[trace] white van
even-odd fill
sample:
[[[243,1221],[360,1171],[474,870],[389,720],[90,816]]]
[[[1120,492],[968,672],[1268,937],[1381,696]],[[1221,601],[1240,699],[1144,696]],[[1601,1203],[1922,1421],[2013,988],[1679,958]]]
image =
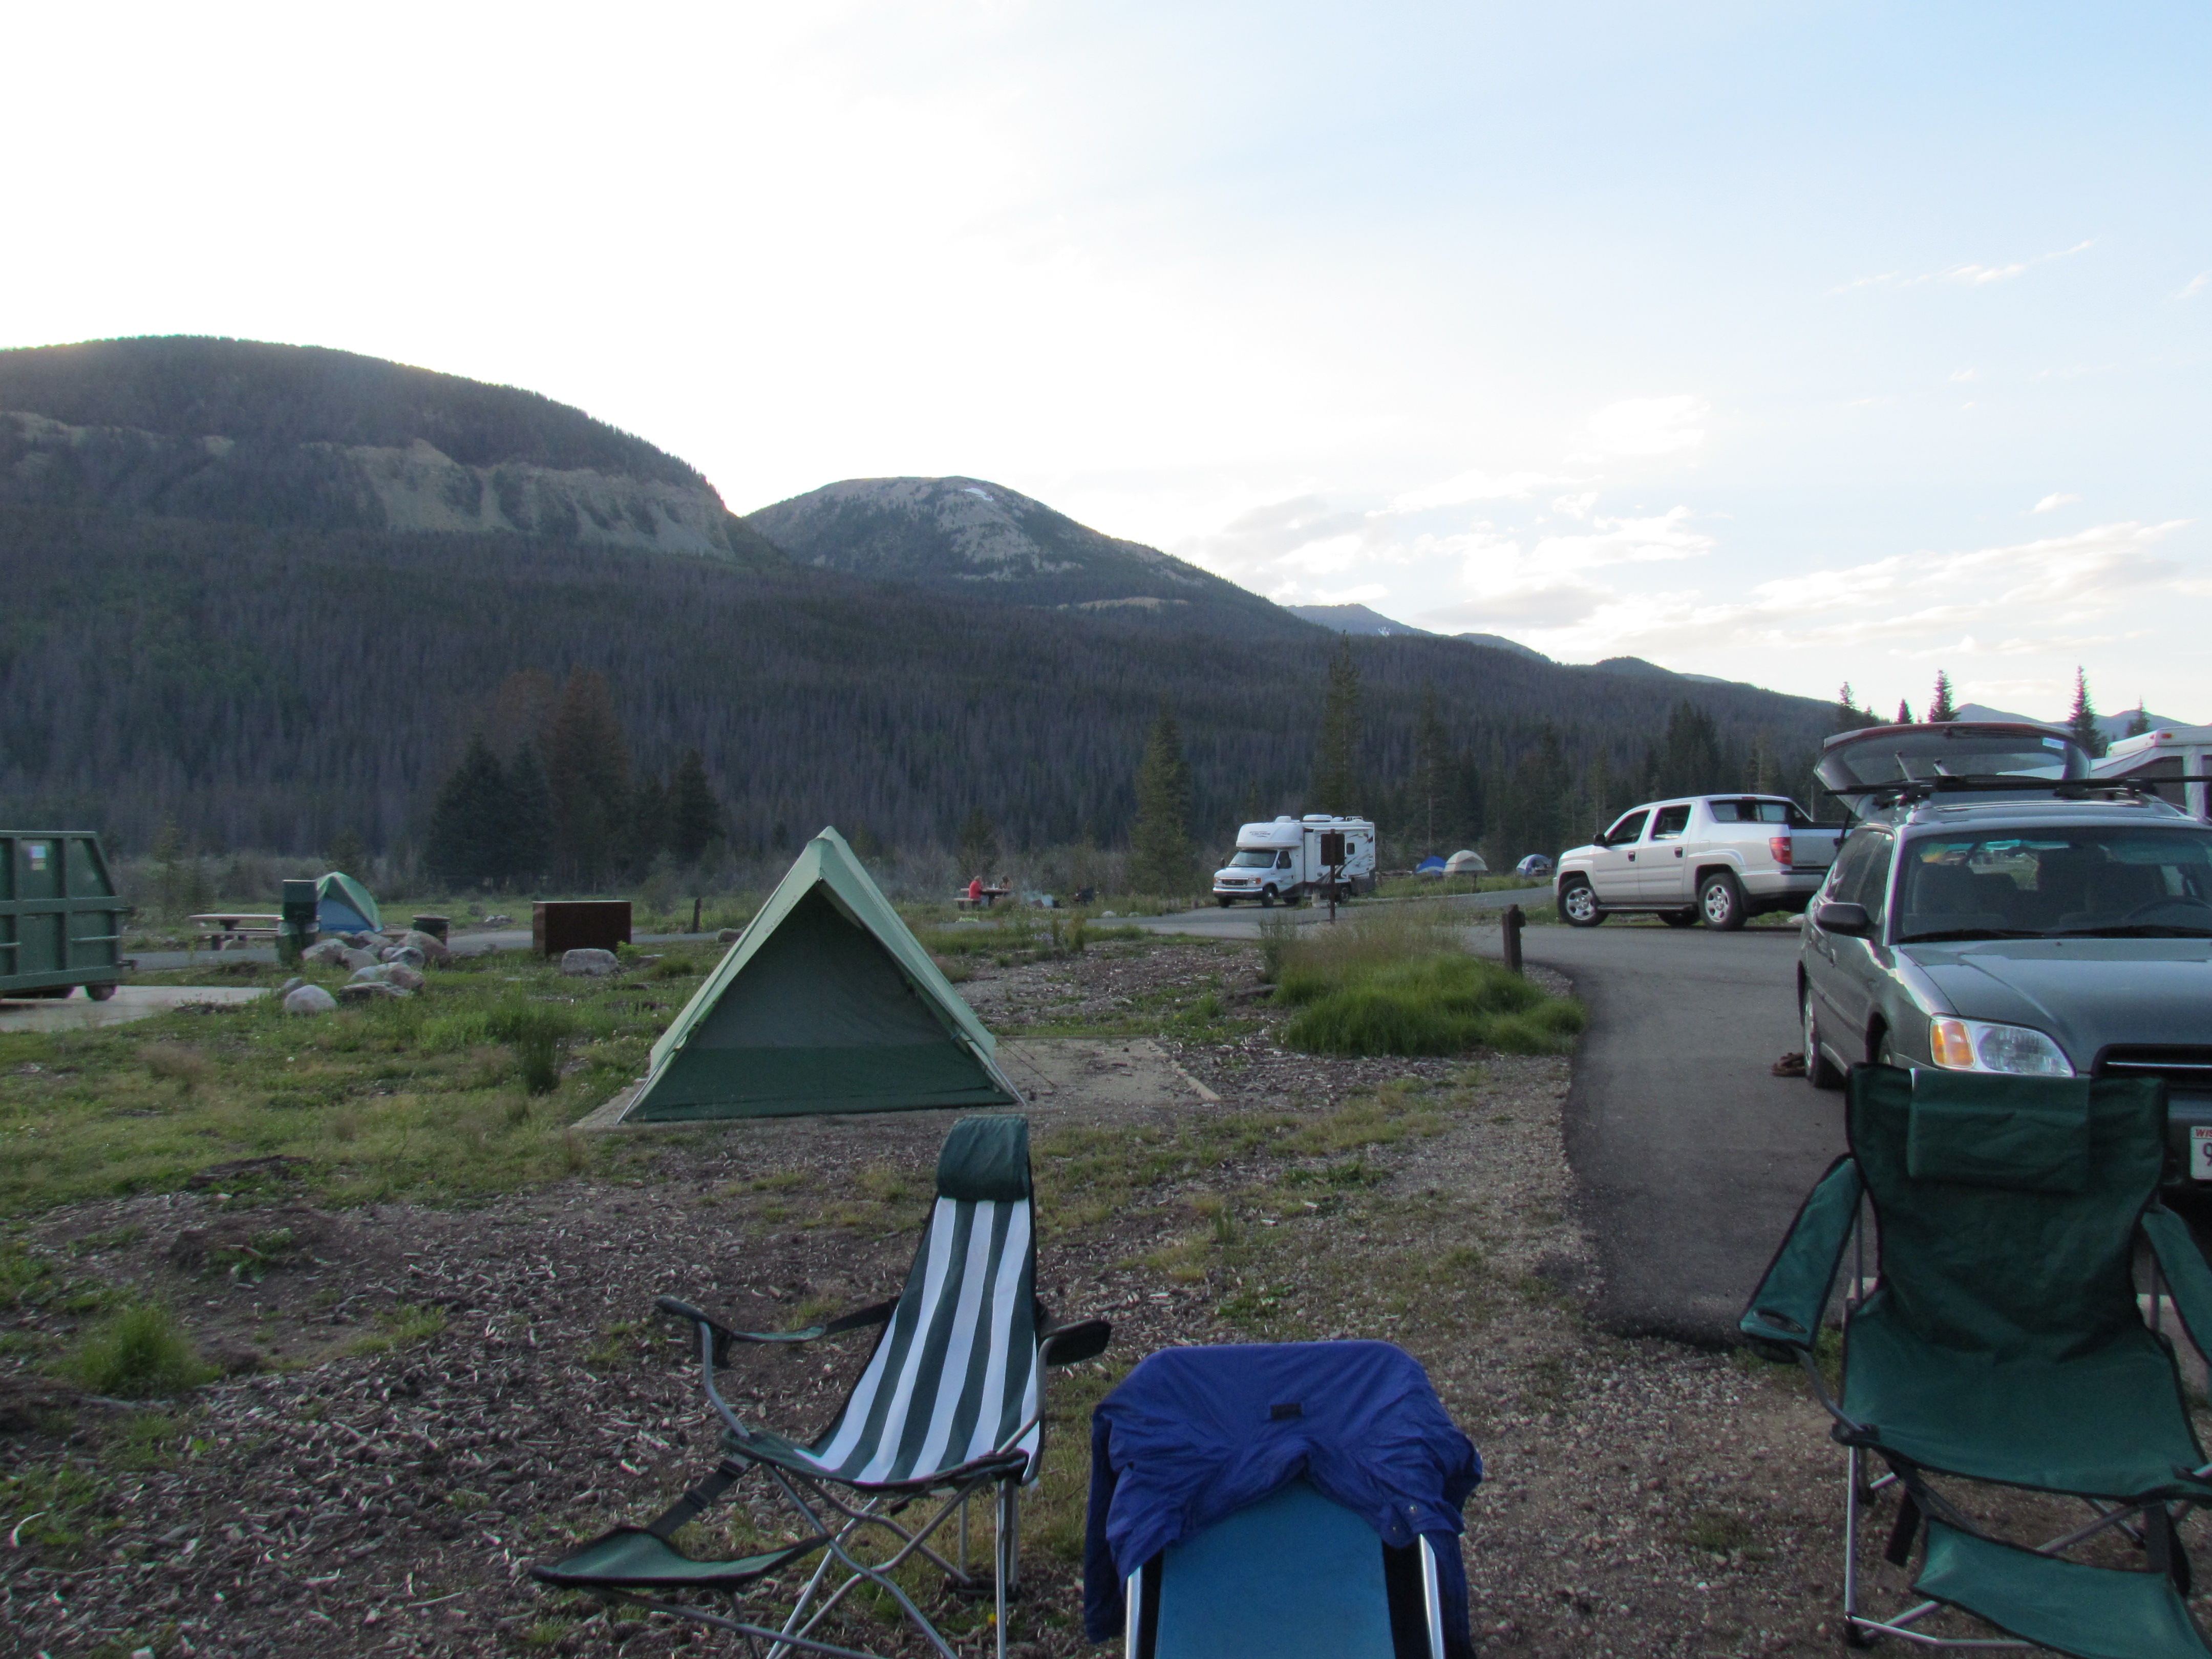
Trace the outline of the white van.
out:
[[[1264,907],[1310,896],[1327,896],[1334,878],[1340,896],[1365,894],[1375,890],[1376,829],[1371,820],[1316,814],[1299,818],[1285,816],[1271,821],[1242,825],[1231,860],[1215,872],[1212,890],[1218,904],[1224,908],[1239,899],[1255,901]],[[1322,835],[1332,831],[1343,834],[1345,859],[1340,871],[1334,872],[1322,861]]]

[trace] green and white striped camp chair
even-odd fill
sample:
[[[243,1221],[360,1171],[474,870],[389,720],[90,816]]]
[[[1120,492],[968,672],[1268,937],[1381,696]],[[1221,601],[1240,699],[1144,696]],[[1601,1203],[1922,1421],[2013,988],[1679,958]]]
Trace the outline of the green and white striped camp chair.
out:
[[[647,1527],[617,1528],[533,1574],[540,1582],[618,1595],[765,1643],[770,1659],[795,1650],[852,1658],[856,1650],[823,1640],[823,1620],[858,1586],[873,1584],[893,1598],[928,1642],[948,1659],[955,1653],[891,1574],[917,1555],[938,1565],[962,1591],[981,1592],[985,1582],[967,1568],[968,1498],[985,1488],[995,1490],[998,1540],[992,1574],[999,1652],[1004,1656],[1007,1597],[1017,1583],[1018,1488],[1036,1478],[1042,1449],[1042,1368],[1092,1358],[1105,1348],[1111,1329],[1103,1320],[1056,1327],[1036,1298],[1032,1199],[1026,1119],[1000,1115],[957,1122],[939,1154],[935,1204],[901,1297],[799,1331],[771,1334],[733,1331],[688,1304],[662,1297],[660,1310],[696,1327],[705,1391],[726,1427],[718,1468]],[[720,1395],[714,1376],[739,1343],[800,1343],[869,1327],[883,1328],[874,1353],[833,1424],[804,1444],[744,1422]],[[668,1540],[757,1467],[796,1510],[798,1539],[762,1553],[726,1561],[693,1561]],[[818,1551],[822,1556],[777,1628],[746,1616],[742,1601],[774,1574]],[[698,1591],[732,1596],[730,1614],[659,1598]],[[950,1560],[928,1540],[957,1516],[958,1547]],[[924,1512],[917,1522],[901,1518],[919,1502]]]

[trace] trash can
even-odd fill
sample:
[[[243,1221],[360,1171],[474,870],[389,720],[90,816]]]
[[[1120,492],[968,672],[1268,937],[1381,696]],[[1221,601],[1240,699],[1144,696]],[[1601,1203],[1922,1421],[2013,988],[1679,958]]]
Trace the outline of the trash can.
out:
[[[278,960],[284,964],[296,964],[302,951],[315,942],[318,935],[319,884],[314,878],[285,879],[282,884],[282,900],[277,947]]]
[[[416,915],[412,918],[412,928],[444,943],[448,940],[449,920],[445,915]]]
[[[95,1000],[112,997],[119,982],[121,928],[129,908],[118,902],[97,834],[87,831],[0,831],[0,996],[66,996],[72,987],[82,984]]]

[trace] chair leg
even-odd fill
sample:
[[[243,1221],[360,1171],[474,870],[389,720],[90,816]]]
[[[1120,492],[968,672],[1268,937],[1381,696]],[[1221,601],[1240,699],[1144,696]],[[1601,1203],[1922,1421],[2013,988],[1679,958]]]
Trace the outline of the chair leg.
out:
[[[1010,1595],[1018,1553],[1016,1499],[1017,1483],[1007,1481],[1000,1483],[997,1511],[994,1565],[996,1651],[999,1659],[1005,1659]]]

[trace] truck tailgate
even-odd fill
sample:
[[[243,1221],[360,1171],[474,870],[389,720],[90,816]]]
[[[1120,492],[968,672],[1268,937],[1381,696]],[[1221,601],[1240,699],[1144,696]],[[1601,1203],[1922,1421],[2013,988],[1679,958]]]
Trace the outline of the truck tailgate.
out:
[[[1833,863],[1843,832],[1839,830],[1800,830],[1771,838],[1770,848],[1778,863],[1786,867],[1802,870],[1826,868]]]

